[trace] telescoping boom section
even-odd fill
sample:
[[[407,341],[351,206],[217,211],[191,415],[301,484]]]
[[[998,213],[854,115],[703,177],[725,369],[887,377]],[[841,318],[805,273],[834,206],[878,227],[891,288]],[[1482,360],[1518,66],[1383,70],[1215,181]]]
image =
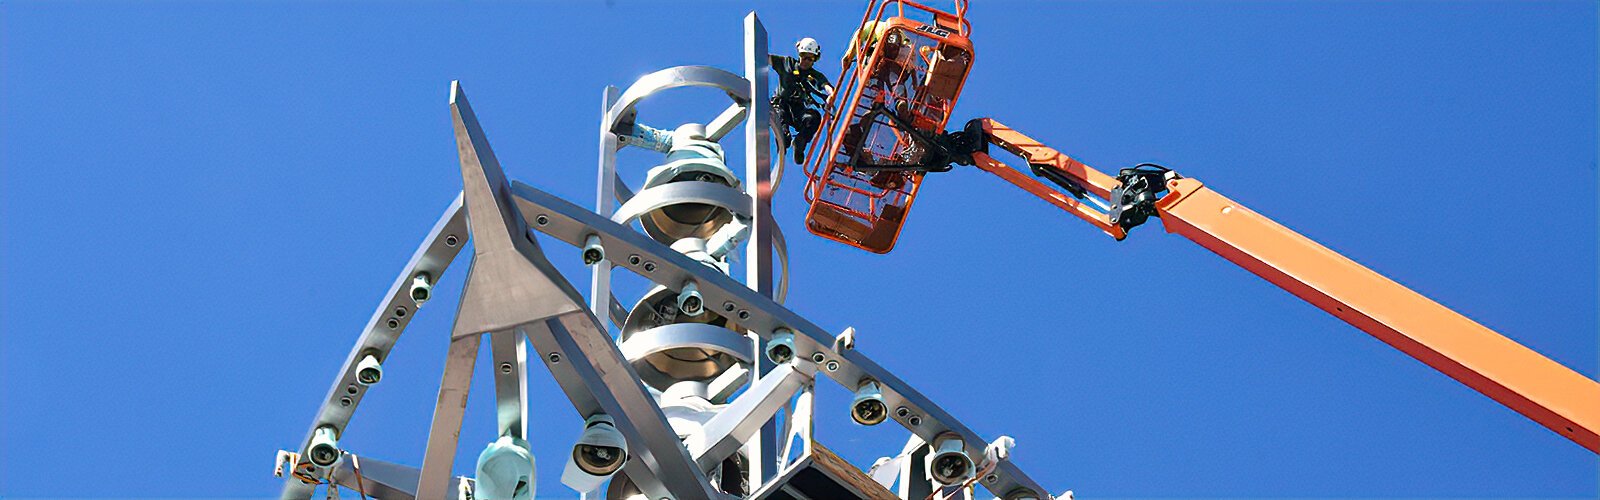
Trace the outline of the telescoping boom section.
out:
[[[977,166],[1072,214],[1119,240],[1151,217],[1160,218],[1167,231],[1181,235],[1590,450],[1600,453],[1600,384],[1217,193],[1198,181],[1148,163],[1109,176],[992,119],[970,122],[964,130],[935,138],[954,162]],[[1056,184],[1060,191],[990,156],[990,145],[1023,159],[1033,175]]]
[[[886,253],[892,249],[925,173],[914,167],[925,163],[930,150],[917,136],[943,132],[973,62],[970,24],[964,18],[966,1],[957,1],[955,14],[905,0],[873,0],[865,14],[852,42],[856,46],[850,71],[841,77],[841,88],[829,98],[816,143],[823,145],[811,151],[805,166],[808,179],[805,197],[810,206],[805,227],[814,234],[876,253]]]

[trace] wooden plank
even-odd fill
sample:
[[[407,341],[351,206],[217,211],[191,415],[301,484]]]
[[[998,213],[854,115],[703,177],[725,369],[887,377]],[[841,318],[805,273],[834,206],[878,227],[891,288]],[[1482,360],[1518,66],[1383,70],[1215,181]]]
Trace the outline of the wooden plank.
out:
[[[811,459],[813,466],[836,480],[842,485],[859,494],[859,498],[867,500],[900,500],[894,494],[874,481],[864,472],[835,454],[819,443],[813,440]]]

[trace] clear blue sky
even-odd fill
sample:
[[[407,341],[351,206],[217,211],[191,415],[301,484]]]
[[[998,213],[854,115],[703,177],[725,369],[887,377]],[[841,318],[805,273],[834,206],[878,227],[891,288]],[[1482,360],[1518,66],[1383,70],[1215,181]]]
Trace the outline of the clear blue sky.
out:
[[[449,81],[462,79],[508,175],[585,205],[593,201],[595,127],[601,89],[667,66],[704,63],[737,69],[744,4],[669,5],[621,1],[600,4],[134,4],[7,2],[0,4],[0,477],[2,497],[269,497],[279,489],[270,472],[274,450],[296,446],[340,363],[387,286],[460,185],[446,99]],[[977,0],[971,10],[977,61],[956,119],[991,115],[1105,171],[1148,160],[1166,164],[1592,378],[1597,375],[1597,14],[1594,2],[1025,3]],[[989,176],[961,168],[930,179],[892,256],[872,256],[805,234],[798,171],[790,172],[778,208],[796,270],[789,305],[829,329],[856,327],[861,348],[986,436],[1015,436],[1015,459],[1040,482],[1087,497],[1595,497],[1596,456],[1151,222],[1120,243]],[[419,464],[463,266],[456,266],[393,352],[383,381],[364,402],[344,442],[359,454]],[[545,371],[531,371],[531,426],[543,497],[568,497],[556,479],[580,423]],[[861,2],[760,6],[777,52],[804,35],[822,40],[827,73],[860,13]],[[849,425],[844,390],[824,384],[818,437],[861,466],[900,449],[903,430]],[[457,471],[494,437],[489,378],[478,376]],[[650,104],[671,120],[710,119],[719,96],[695,92]],[[582,284],[575,251],[551,256]],[[641,178],[648,156],[628,156],[625,173]]]

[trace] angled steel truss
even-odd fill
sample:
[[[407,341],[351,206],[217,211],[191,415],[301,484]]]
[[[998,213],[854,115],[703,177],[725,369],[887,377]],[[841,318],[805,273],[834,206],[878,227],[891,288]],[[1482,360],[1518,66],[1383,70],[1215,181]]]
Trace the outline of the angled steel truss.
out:
[[[379,498],[445,499],[471,497],[473,479],[450,476],[474,365],[484,337],[491,342],[499,435],[527,440],[527,371],[530,360],[544,363],[581,416],[608,415],[626,441],[627,459],[606,496],[689,499],[730,498],[806,498],[789,484],[810,467],[842,463],[811,440],[811,391],[818,374],[854,391],[870,389],[890,419],[913,434],[902,456],[944,452],[964,456],[974,465],[970,482],[1006,499],[1050,498],[1047,492],[981,437],[922,394],[854,348],[852,334],[831,335],[781,304],[788,269],[773,280],[773,257],[785,262],[783,240],[769,212],[780,173],[772,173],[766,32],[753,12],[745,19],[744,76],[704,66],[675,67],[645,76],[623,93],[607,87],[602,108],[597,205],[592,212],[505,176],[459,83],[452,83],[450,102],[464,191],[444,212],[390,288],[345,361],[297,453],[280,452],[280,466],[290,469],[281,498],[308,499],[319,483],[340,484]],[[458,309],[421,469],[345,453],[336,444],[388,353],[441,276],[470,239],[474,248]],[[664,182],[633,192],[616,173],[616,151],[627,145],[651,147],[635,108],[641,99],[658,92],[688,86],[719,88],[734,102],[707,125],[691,127],[697,145],[716,142],[743,124],[745,175],[740,182]],[[730,276],[721,257],[687,250],[651,231],[648,214],[686,202],[722,210],[747,227],[731,244],[745,243],[744,283]],[[650,296],[628,309],[612,294],[611,275],[619,267],[657,285],[652,294],[678,297],[679,314],[687,311],[683,298],[694,296],[718,322],[670,322],[631,332],[634,315],[650,312]],[[694,349],[723,360],[714,373],[696,375],[693,386],[712,409],[688,426],[663,411],[680,378],[643,361],[675,349]],[[849,490],[859,497],[920,499],[932,492],[964,497],[959,489],[930,483],[919,460],[900,460],[897,496],[859,484]],[[589,300],[553,268],[535,234],[583,249],[554,256],[593,259]],[[726,481],[730,459],[746,484]],[[781,344],[787,357],[766,353]],[[648,229],[644,234],[629,227],[636,221]],[[611,325],[623,332],[613,339]]]

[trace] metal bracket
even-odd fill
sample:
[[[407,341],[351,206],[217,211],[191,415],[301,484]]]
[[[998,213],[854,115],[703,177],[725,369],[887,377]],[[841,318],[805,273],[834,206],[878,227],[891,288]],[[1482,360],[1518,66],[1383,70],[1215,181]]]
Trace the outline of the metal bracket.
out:
[[[1167,190],[1166,182],[1180,177],[1177,173],[1159,165],[1148,163],[1142,163],[1131,168],[1122,169],[1116,178],[1119,182],[1119,186],[1112,190],[1110,197],[1109,221],[1125,229],[1130,229],[1142,224],[1150,217],[1160,216],[1155,204]]]

